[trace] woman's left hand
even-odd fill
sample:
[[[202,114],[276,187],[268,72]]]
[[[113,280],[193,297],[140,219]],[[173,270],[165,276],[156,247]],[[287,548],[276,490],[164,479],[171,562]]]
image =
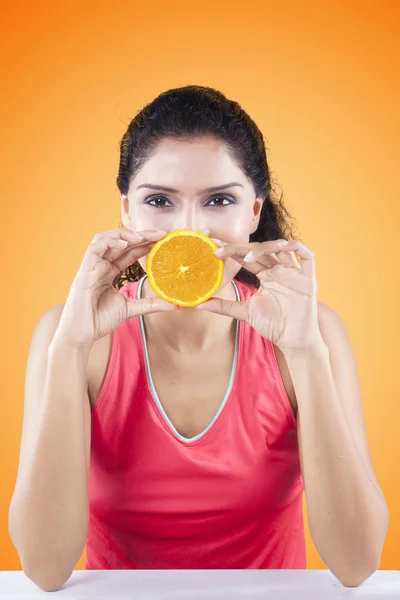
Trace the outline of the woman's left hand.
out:
[[[261,285],[256,292],[246,300],[238,302],[214,297],[196,307],[197,310],[206,310],[238,319],[249,324],[261,335],[274,343],[283,351],[308,352],[322,340],[318,324],[317,282],[316,278],[314,254],[301,242],[290,239],[286,245],[280,247],[279,240],[241,244],[226,244],[215,253],[221,259],[232,258],[258,277]],[[301,258],[301,264],[297,261],[296,254]]]

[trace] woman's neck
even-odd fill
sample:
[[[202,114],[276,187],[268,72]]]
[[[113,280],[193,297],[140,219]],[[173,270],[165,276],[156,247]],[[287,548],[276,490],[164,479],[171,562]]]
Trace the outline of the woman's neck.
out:
[[[143,316],[148,341],[155,344],[165,346],[180,353],[190,351],[205,351],[226,340],[231,340],[236,328],[236,319],[206,311],[198,311],[193,308],[181,307],[180,311],[154,313]],[[220,289],[214,296],[231,300],[236,300],[236,295],[233,285],[230,281],[225,287]],[[141,298],[157,296],[149,284],[146,277],[141,288]]]

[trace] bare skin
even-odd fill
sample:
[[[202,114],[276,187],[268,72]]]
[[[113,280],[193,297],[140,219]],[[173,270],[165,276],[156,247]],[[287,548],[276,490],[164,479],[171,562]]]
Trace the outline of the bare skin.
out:
[[[264,198],[256,197],[252,183],[226,152],[224,145],[213,137],[205,137],[191,142],[167,139],[161,141],[157,149],[132,181],[127,195],[121,195],[121,209],[123,222],[126,227],[143,229],[152,228],[170,231],[177,229],[194,229],[227,243],[249,242],[249,235],[257,229]],[[205,429],[218,410],[228,386],[233,361],[235,320],[225,316],[187,308],[168,314],[156,313],[144,316],[150,363],[154,384],[163,407],[174,426],[184,437],[192,437]],[[90,360],[89,371],[90,385],[89,392],[92,408],[96,402],[108,362],[111,340],[102,340]],[[231,282],[242,266],[231,258],[226,258],[223,283],[215,296],[237,299]],[[297,413],[297,404],[293,385],[283,352],[273,345],[284,385],[295,414]],[[215,187],[230,182],[240,184],[225,189],[219,193],[204,191],[207,187]],[[144,298],[156,296],[146,279],[141,293]],[[145,184],[169,187],[177,191],[143,188]],[[193,398],[193,378],[196,373],[197,398]],[[147,256],[143,256],[138,260],[145,271]],[[213,383],[212,390],[207,384],[211,373]],[[219,364],[218,371],[213,367],[217,356]],[[173,381],[179,381],[180,386],[174,386]],[[191,389],[190,402],[187,392]],[[159,355],[162,347],[162,361]]]
[[[153,380],[157,393],[165,411],[177,431],[186,438],[194,437],[208,426],[217,412],[225,394],[231,374],[235,339],[234,321],[231,328],[226,330],[220,340],[206,352],[184,351],[180,353],[164,347],[160,357],[160,347],[150,328],[148,328],[144,317],[150,366]],[[89,396],[91,408],[93,410],[102,387],[110,356],[112,340],[112,333],[97,341],[91,348],[87,367]],[[295,414],[297,414],[297,402],[291,377],[284,355],[277,346],[273,345],[282,379],[291,405]],[[213,382],[212,388],[206,384],[209,380]],[[196,386],[192,387],[194,375],[196,379]],[[148,283],[146,279],[143,291]],[[197,396],[192,396],[195,389]],[[179,386],[173,383],[179,381]]]
[[[131,182],[128,195],[121,194],[121,212],[124,225],[132,230],[157,229],[168,231],[179,229],[194,229],[227,243],[249,242],[249,235],[257,229],[263,200],[256,197],[252,183],[228,155],[223,143],[211,137],[205,137],[191,142],[167,139],[162,140],[154,153]],[[217,412],[227,389],[232,367],[235,337],[235,320],[228,317],[184,307],[177,312],[148,314],[143,317],[145,326],[151,370],[154,384],[163,407],[177,431],[186,437],[192,437],[205,429]],[[112,343],[112,333],[95,342],[91,350],[88,365],[88,379],[90,403],[93,410],[100,391],[107,367]],[[216,295],[234,300],[236,296],[231,281],[241,268],[241,264],[227,257],[223,282]],[[297,405],[294,389],[283,352],[273,345],[286,391],[295,414]],[[147,298],[156,296],[146,279],[142,289],[142,297]],[[217,192],[202,191],[229,182],[240,184]],[[147,184],[173,188],[176,192],[141,187]],[[145,271],[147,254],[138,260]],[[195,375],[197,397],[193,397],[193,379]],[[209,380],[213,382],[212,388],[206,384]],[[218,369],[214,368],[217,358]],[[179,380],[179,386],[174,385]]]
[[[89,516],[88,487],[91,430],[90,418],[103,384],[110,356],[113,332],[127,318],[143,315],[154,384],[168,417],[181,434],[189,438],[204,430],[216,414],[227,389],[232,367],[236,322],[233,318],[191,308],[179,309],[155,296],[146,279],[141,300],[129,301],[111,288],[115,276],[138,259],[145,271],[147,255],[153,244],[167,232],[179,229],[193,229],[226,243],[248,243],[249,237],[258,227],[263,198],[256,198],[252,183],[232,159],[220,141],[207,137],[191,141],[163,140],[132,181],[127,196],[121,194],[121,212],[125,228],[97,233],[87,250],[65,303],[51,308],[42,316],[35,329],[27,365],[23,431],[17,481],[9,511],[9,532],[20,557],[23,570],[31,580],[47,591],[56,591],[69,578],[85,544]],[[214,296],[234,300],[235,295],[232,281],[242,266],[233,259],[226,258],[223,283]],[[295,414],[298,405],[284,355],[275,347],[284,385]],[[149,203],[149,199],[160,195],[164,198],[156,206]],[[148,183],[157,186],[157,190],[146,188]]]

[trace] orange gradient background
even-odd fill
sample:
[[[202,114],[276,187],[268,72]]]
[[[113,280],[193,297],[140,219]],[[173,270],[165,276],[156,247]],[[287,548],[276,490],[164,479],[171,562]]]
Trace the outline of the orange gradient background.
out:
[[[97,231],[117,227],[120,220],[120,200],[115,181],[118,164],[118,144],[129,121],[143,105],[168,88],[189,84],[213,86],[239,102],[258,124],[266,137],[271,168],[304,243],[315,252],[320,299],[335,309],[346,323],[358,362],[366,424],[374,466],[390,510],[390,527],[381,562],[381,569],[400,569],[400,424],[398,364],[399,358],[398,227],[400,215],[399,178],[399,78],[399,2],[341,1],[330,3],[315,1],[245,2],[203,1],[195,6],[183,0],[164,2],[65,2],[17,0],[3,5],[1,18],[2,74],[0,80],[3,141],[1,155],[1,242],[2,246],[0,452],[0,570],[20,569],[20,562],[8,534],[7,515],[16,477],[22,423],[25,367],[33,329],[45,309],[64,301],[86,248]],[[315,548],[306,525],[308,568],[326,568]],[[83,556],[76,567],[83,568]]]

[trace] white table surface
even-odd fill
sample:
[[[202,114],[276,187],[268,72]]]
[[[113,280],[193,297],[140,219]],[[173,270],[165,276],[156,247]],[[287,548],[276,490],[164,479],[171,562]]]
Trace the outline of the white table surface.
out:
[[[24,575],[22,571],[0,571],[0,600],[25,600],[47,598],[55,594],[64,600],[107,600],[111,599],[154,600],[298,600],[335,600],[347,597],[360,599],[377,600],[393,599],[400,600],[400,571],[378,571],[357,588],[346,588],[327,570],[157,570],[76,570],[58,592],[43,592]]]

